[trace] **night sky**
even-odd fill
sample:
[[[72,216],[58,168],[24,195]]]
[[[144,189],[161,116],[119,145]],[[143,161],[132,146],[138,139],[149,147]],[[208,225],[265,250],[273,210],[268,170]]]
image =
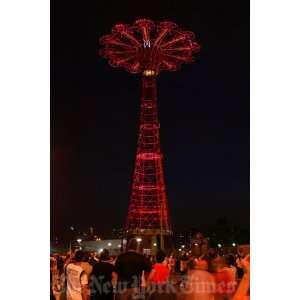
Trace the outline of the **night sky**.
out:
[[[51,231],[58,234],[67,230],[71,225],[83,229],[92,225],[101,233],[123,225],[126,217],[136,150],[141,86],[140,75],[128,74],[124,70],[111,68],[105,59],[98,56],[98,38],[109,33],[116,22],[132,23],[135,19],[146,17],[156,20],[168,20],[176,22],[182,29],[193,31],[202,47],[193,64],[185,65],[177,72],[162,72],[158,79],[158,96],[161,142],[167,192],[172,221],[174,228],[200,227],[215,223],[218,217],[227,217],[231,223],[246,227],[249,222],[249,49],[249,1],[232,0],[228,1],[101,1],[66,1],[52,0],[51,5],[51,160],[52,167],[51,198]]]

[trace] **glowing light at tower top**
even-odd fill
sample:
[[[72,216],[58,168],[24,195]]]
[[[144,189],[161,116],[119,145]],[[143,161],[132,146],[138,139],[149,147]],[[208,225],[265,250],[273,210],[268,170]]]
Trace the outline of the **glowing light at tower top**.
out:
[[[131,73],[142,73],[146,76],[153,76],[162,71],[175,71],[179,69],[182,64],[193,62],[193,56],[200,48],[199,44],[195,42],[195,36],[193,32],[181,30],[175,23],[169,21],[155,22],[148,19],[140,19],[135,21],[133,25],[121,24],[116,24],[113,28],[111,34],[103,36],[99,42],[104,46],[100,51],[100,55],[108,59],[109,63],[112,67],[120,67]]]

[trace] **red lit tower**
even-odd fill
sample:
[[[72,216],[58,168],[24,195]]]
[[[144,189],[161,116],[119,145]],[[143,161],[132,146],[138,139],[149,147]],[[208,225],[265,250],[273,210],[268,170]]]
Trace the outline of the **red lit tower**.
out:
[[[193,54],[199,50],[199,46],[194,40],[194,33],[187,31],[182,31],[174,22],[162,22],[156,23],[147,19],[136,20],[133,25],[117,24],[113,27],[111,34],[103,36],[99,41],[103,46],[99,54],[108,59],[110,65],[114,67],[121,67],[131,73],[142,73],[142,93],[138,145],[126,226],[127,237],[136,236],[142,238],[144,248],[153,249],[157,247],[168,248],[171,234],[171,230],[162,163],[162,155],[160,147],[159,128],[157,105],[157,94],[156,77],[162,71],[177,71],[182,64],[192,62]]]

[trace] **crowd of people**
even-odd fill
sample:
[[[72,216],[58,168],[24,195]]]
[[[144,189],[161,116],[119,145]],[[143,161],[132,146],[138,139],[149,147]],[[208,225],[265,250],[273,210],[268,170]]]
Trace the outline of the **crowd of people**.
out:
[[[50,260],[51,281],[50,288],[51,300],[132,300],[136,299],[157,300],[241,300],[250,299],[249,293],[250,289],[250,256],[242,253],[235,254],[220,255],[213,251],[209,251],[206,255],[197,256],[187,253],[183,253],[177,257],[171,254],[167,256],[164,251],[158,250],[155,257],[148,257],[138,252],[139,246],[135,238],[128,242],[127,251],[116,257],[110,257],[108,250],[104,249],[100,255],[93,253],[86,253],[80,250],[76,251],[73,255],[51,255]]]

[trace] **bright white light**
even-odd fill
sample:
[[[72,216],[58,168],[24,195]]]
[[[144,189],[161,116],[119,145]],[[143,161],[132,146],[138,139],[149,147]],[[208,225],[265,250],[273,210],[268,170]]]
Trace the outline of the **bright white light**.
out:
[[[181,247],[179,250],[180,251],[182,251]]]
[[[182,245],[181,248],[185,248],[185,245]]]
[[[121,244],[120,245],[119,243],[118,248],[121,248]]]
[[[99,252],[100,254],[103,250],[101,247],[99,250]]]
[[[223,246],[220,244],[216,245],[220,248]]]
[[[142,238],[138,238],[136,239],[139,244],[142,240]]]
[[[112,246],[112,244],[110,242],[106,245],[111,246]]]
[[[77,241],[79,243],[83,242],[82,241],[82,239],[78,238]]]
[[[157,245],[157,243],[153,243],[153,246],[156,247]]]
[[[196,246],[198,246],[198,243],[193,244]]]
[[[235,247],[236,245],[235,241],[234,243],[233,241],[232,246]]]

